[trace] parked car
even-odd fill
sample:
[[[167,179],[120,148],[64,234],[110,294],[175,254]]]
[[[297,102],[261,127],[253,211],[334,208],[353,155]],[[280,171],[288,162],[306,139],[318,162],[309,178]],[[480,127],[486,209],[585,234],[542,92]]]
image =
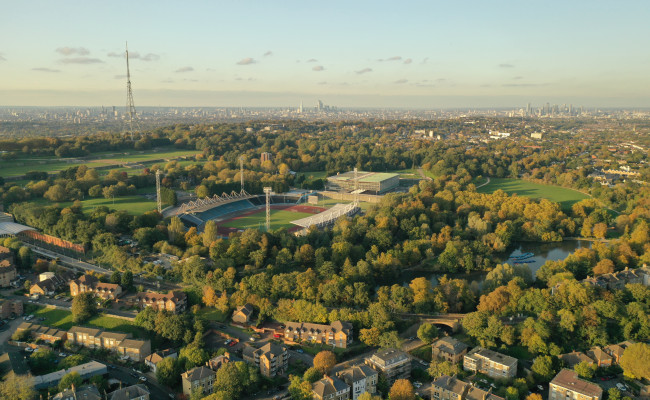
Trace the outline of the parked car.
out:
[[[617,383],[616,386],[620,391],[627,391],[627,387],[623,384],[621,383]]]
[[[303,349],[299,348],[299,349],[294,350],[298,353],[304,353]]]
[[[234,346],[239,342],[236,340],[234,340],[230,342],[229,345],[230,347]]]
[[[224,345],[229,345],[232,341],[232,339],[227,339],[224,343]]]
[[[539,391],[543,391],[544,389],[542,385],[537,385],[537,388]]]
[[[139,379],[141,382],[146,382],[147,380],[148,379],[144,376],[140,376]]]
[[[62,352],[57,355],[60,357],[65,357],[68,355]]]

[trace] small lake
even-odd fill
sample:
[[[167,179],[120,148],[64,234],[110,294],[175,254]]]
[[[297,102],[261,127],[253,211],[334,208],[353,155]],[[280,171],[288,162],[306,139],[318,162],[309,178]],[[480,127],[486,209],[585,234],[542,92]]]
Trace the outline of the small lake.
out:
[[[529,253],[533,255],[524,260],[530,268],[534,280],[537,271],[546,261],[550,260],[554,261],[563,260],[578,249],[583,248],[592,248],[592,242],[580,240],[568,240],[560,242],[543,243],[533,242],[517,242],[512,245],[507,254],[500,257],[494,257],[497,263],[506,263],[513,264],[514,260],[510,257],[517,257]],[[488,272],[476,271],[468,274],[447,274],[450,278],[465,279],[470,283],[476,281],[481,288]],[[446,274],[441,273],[425,274],[414,272],[410,272],[401,276],[402,283],[408,285],[413,278],[424,276],[430,278],[432,286],[436,286],[439,278]]]

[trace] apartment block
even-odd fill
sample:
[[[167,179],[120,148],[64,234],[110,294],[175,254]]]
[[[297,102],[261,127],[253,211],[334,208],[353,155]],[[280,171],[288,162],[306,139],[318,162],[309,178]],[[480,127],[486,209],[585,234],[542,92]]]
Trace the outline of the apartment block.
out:
[[[596,384],[579,378],[575,371],[567,369],[562,369],[553,379],[549,385],[549,400],[602,400],[603,392],[602,388]]]
[[[301,341],[329,344],[335,347],[344,348],[353,343],[353,328],[352,323],[340,321],[334,321],[329,325],[308,323],[296,322],[287,322],[286,325],[284,335],[285,340],[294,342]]]
[[[316,382],[312,386],[313,398],[316,400],[348,400],[350,397],[350,386],[339,378],[326,376],[324,378]]]
[[[502,400],[504,399],[491,393],[491,388],[489,391],[485,391],[469,383],[460,380],[455,377],[451,377],[446,375],[443,375],[432,382],[431,393],[431,400]]]
[[[181,291],[171,291],[167,294],[144,292],[137,293],[134,300],[136,305],[142,308],[151,307],[157,310],[166,310],[175,313],[180,313],[186,310],[187,306],[187,297],[185,293]]]
[[[432,356],[435,358],[442,359],[454,364],[462,361],[463,357],[468,351],[469,346],[451,337],[446,336],[433,343],[432,348]]]
[[[117,284],[105,283],[99,282],[98,279],[91,275],[84,275],[79,278],[70,282],[70,292],[73,297],[86,292],[91,292],[103,299],[116,299],[122,295],[122,290],[121,286]]]
[[[369,366],[361,364],[344,370],[337,373],[337,377],[343,380],[350,388],[351,399],[356,400],[362,394],[367,392],[374,395],[377,391],[376,387],[378,380],[378,372]]]
[[[147,340],[132,339],[130,333],[111,332],[107,332],[100,329],[74,326],[67,332],[67,339],[75,344],[91,348],[103,348],[113,351],[126,358],[136,361],[143,361],[151,352],[151,342]]]
[[[269,377],[273,377],[277,375],[282,375],[287,371],[289,358],[286,346],[284,346],[273,343],[269,343],[258,349],[256,349],[248,345],[243,348],[243,356],[244,360],[258,366],[262,375]]]
[[[216,372],[205,366],[199,366],[187,371],[181,375],[183,393],[189,398],[193,392],[199,391],[205,395],[208,395],[212,393],[214,384],[216,377]]]
[[[479,346],[473,349],[464,356],[463,364],[463,368],[470,371],[482,373],[492,378],[515,378],[517,371],[517,366],[518,360],[514,358],[491,350],[485,349]]]
[[[34,340],[41,340],[47,343],[53,343],[59,341],[66,341],[66,332],[58,329],[44,326],[37,324],[27,322],[23,322],[17,327],[16,332],[21,332],[26,330],[30,330],[31,336]]]
[[[400,350],[390,348],[388,349],[380,350],[365,360],[365,363],[384,375],[391,385],[396,379],[407,379],[410,377],[411,369],[411,359],[406,353]]]

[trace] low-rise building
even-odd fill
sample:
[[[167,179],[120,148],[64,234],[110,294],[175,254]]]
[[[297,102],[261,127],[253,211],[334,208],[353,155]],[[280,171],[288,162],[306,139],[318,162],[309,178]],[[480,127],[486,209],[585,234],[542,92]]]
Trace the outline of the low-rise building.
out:
[[[461,361],[463,357],[468,351],[469,346],[449,336],[446,336],[433,343],[432,348],[432,357],[445,360],[451,363],[455,364]]]
[[[171,358],[176,359],[178,356],[176,350],[170,349],[166,349],[164,350],[158,351],[151,354],[145,358],[145,364],[150,367],[150,368],[156,374],[156,367],[159,362],[166,358]]]
[[[603,390],[599,385],[579,378],[575,371],[567,369],[562,369],[553,379],[549,385],[549,400],[602,400]]]
[[[194,392],[199,391],[205,395],[212,393],[216,376],[216,372],[205,366],[199,366],[187,371],[181,375],[183,394],[189,397]]]
[[[587,364],[594,365],[594,360],[583,352],[573,351],[574,352],[562,354],[557,357],[564,362],[567,367],[572,368],[581,362],[586,362]]]
[[[377,352],[365,360],[365,363],[384,375],[390,385],[397,379],[407,379],[410,377],[411,369],[411,358],[403,351],[391,348],[387,348]]]
[[[28,322],[23,322],[17,327],[16,332],[20,332],[29,331],[33,340],[41,340],[47,343],[54,343],[58,341],[66,341],[66,333],[65,331]]]
[[[87,363],[75,366],[68,369],[64,369],[44,375],[33,377],[34,388],[38,390],[47,388],[58,385],[62,377],[72,372],[77,372],[83,380],[87,380],[95,376],[102,375],[106,375],[108,372],[107,366],[101,363],[94,361],[92,361]]]
[[[378,380],[378,372],[369,366],[361,364],[361,365],[354,366],[339,372],[336,374],[338,378],[342,379],[350,388],[351,399],[356,400],[361,394],[365,393],[376,394],[376,387]]]
[[[612,362],[615,364],[619,364],[622,356],[627,346],[625,343],[620,343],[618,344],[612,344],[604,347],[603,350],[612,357]]]
[[[0,287],[10,287],[12,282],[17,278],[17,271],[15,265],[9,260],[5,259],[5,260],[0,261]]]
[[[644,264],[641,268],[631,269],[627,267],[622,271],[604,274],[599,276],[589,277],[583,280],[582,282],[589,285],[611,290],[619,290],[624,288],[626,284],[634,284],[632,283],[642,284],[646,286],[650,286],[650,267]]]
[[[479,346],[473,349],[463,357],[463,368],[470,371],[482,373],[492,378],[515,378],[517,371],[517,359]]]
[[[131,339],[132,335],[128,333],[114,332],[104,331],[100,329],[83,327],[77,326],[73,326],[67,333],[67,339],[72,343],[90,348],[103,348],[115,352],[121,356],[137,362],[142,361],[151,353],[151,342],[147,340]]]
[[[232,321],[239,324],[245,325],[249,323],[253,314],[254,310],[252,304],[244,304],[246,305],[237,307],[232,316]]]
[[[79,294],[89,292],[93,293],[97,296],[105,300],[108,299],[116,299],[122,295],[122,289],[120,285],[116,284],[100,282],[96,277],[86,274],[75,280],[70,281],[70,292],[73,297]]]
[[[324,378],[316,382],[312,386],[313,398],[316,400],[348,400],[350,397],[350,386],[340,379],[335,377],[325,376]]]
[[[0,315],[3,320],[12,316],[19,316],[23,314],[23,302],[19,300],[0,299]]]
[[[8,260],[12,265],[14,261],[14,259],[13,252],[9,248],[2,246],[0,246],[0,261]]]
[[[330,325],[298,322],[287,322],[285,327],[284,336],[284,340],[294,342],[301,341],[305,341],[317,343],[329,344],[335,347],[344,348],[353,343],[353,327],[351,323],[342,321],[333,321]]]
[[[288,370],[288,357],[287,347],[270,342],[258,349],[256,349],[251,346],[246,345],[243,350],[243,357],[245,361],[254,364],[260,368],[260,373],[267,377],[273,377],[277,375],[282,375]]]
[[[136,305],[140,307],[140,308],[151,307],[157,310],[166,310],[175,313],[180,313],[186,310],[187,306],[187,295],[181,291],[171,291],[167,294],[147,292],[140,292],[136,294],[134,300]]]
[[[56,394],[51,400],[104,400],[99,391],[96,386],[92,385],[87,385],[81,386],[77,388],[73,385],[72,387],[65,390]]]
[[[431,393],[431,400],[502,400],[504,399],[491,393],[491,389],[487,392],[469,383],[460,380],[455,377],[451,377],[447,375],[443,375],[432,382]]]
[[[67,275],[56,275],[52,273],[45,273],[38,276],[47,276],[47,279],[42,279],[35,283],[30,287],[30,294],[48,295],[52,295],[54,294],[69,284],[70,280]]]
[[[108,394],[108,400],[150,400],[150,393],[146,386],[142,384],[136,384],[127,387],[118,389]],[[82,398],[78,398],[74,400],[87,400]]]

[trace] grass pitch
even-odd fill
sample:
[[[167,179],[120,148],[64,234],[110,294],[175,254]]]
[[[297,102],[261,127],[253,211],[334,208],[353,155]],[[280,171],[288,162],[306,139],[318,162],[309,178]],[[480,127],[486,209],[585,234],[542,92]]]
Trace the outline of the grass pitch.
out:
[[[478,189],[478,193],[492,193],[497,190],[500,189],[510,195],[515,194],[522,196],[538,199],[543,198],[559,203],[563,209],[568,209],[576,202],[589,198],[589,196],[580,192],[570,189],[557,186],[540,184],[519,179],[503,178],[490,178],[490,183]]]
[[[222,223],[218,223],[218,226],[241,229],[263,229],[266,219],[266,210],[261,210],[261,211]],[[297,220],[302,218],[311,216],[315,214],[301,212],[280,210],[271,210],[271,229],[288,228],[295,227],[296,225],[290,223],[290,221]]]

